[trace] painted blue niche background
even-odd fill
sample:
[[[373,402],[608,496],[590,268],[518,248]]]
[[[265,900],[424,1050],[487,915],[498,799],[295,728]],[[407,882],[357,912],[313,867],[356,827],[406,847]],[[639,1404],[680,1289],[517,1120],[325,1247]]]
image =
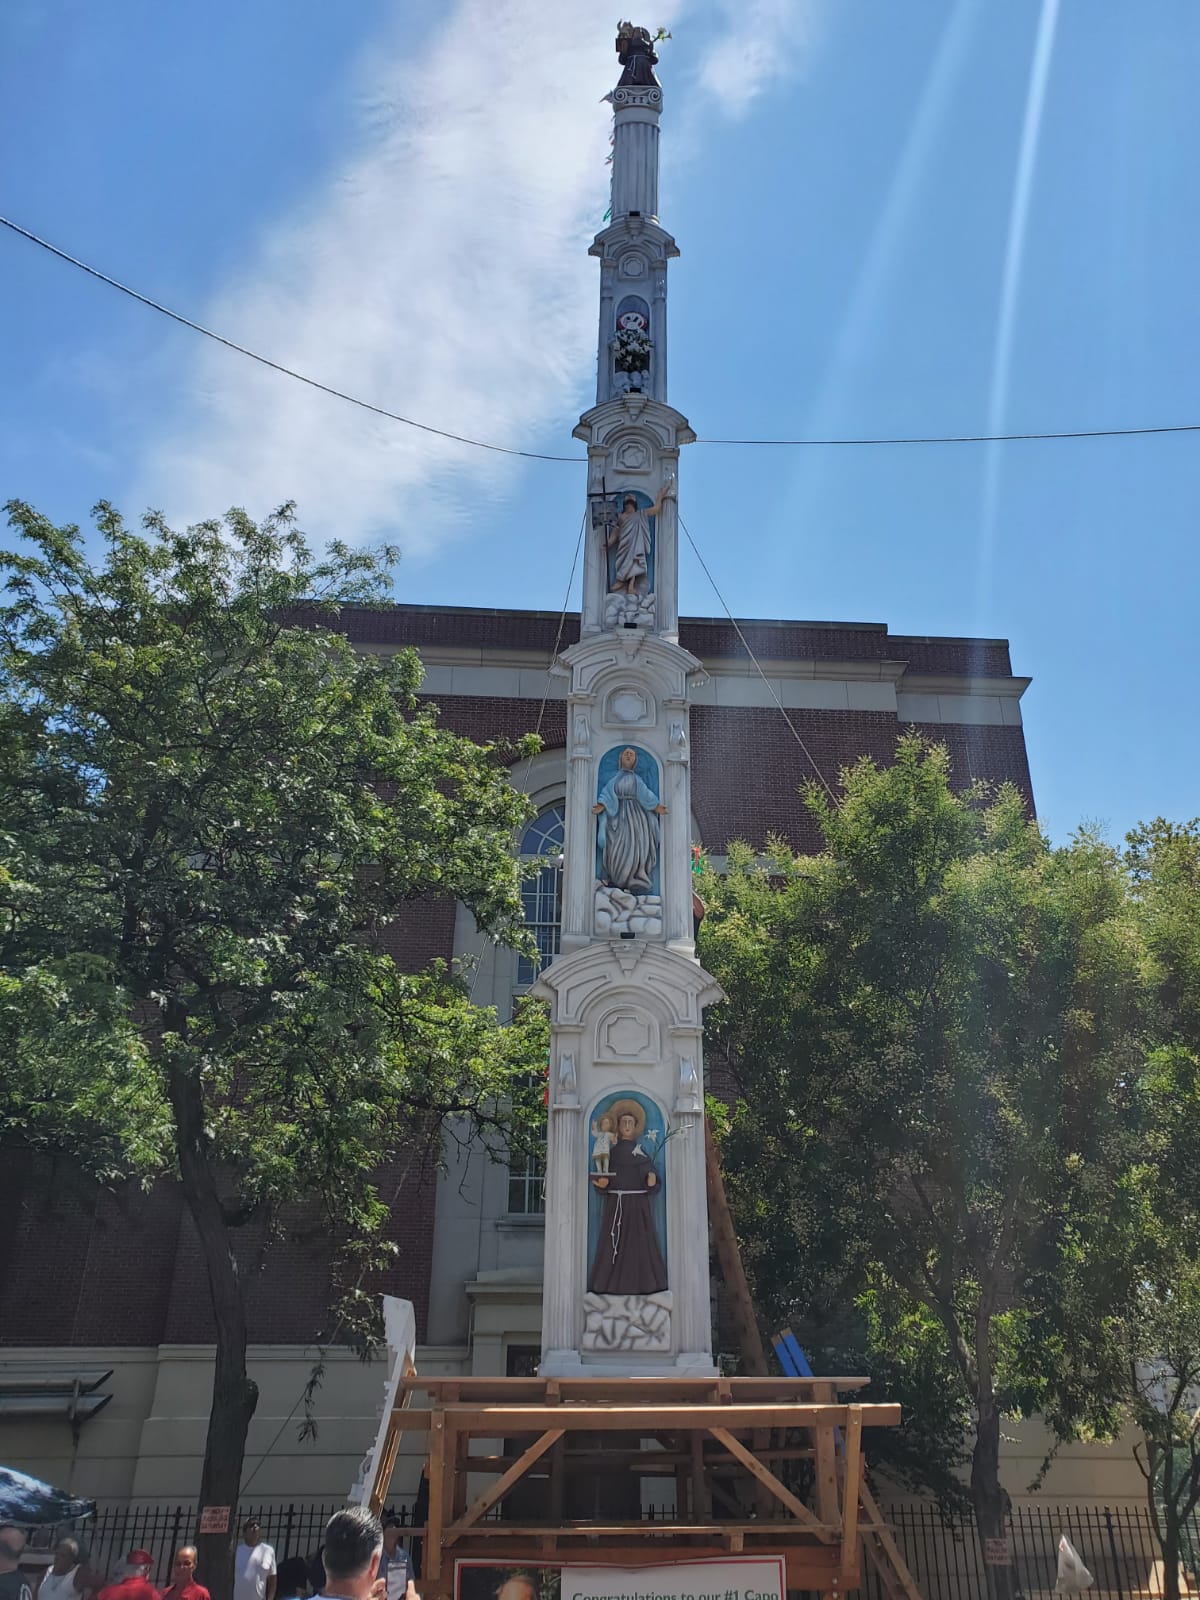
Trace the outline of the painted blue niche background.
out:
[[[646,585],[645,592],[655,593],[655,576],[657,541],[657,516],[650,516],[649,521],[651,536],[651,547],[647,559]],[[639,509],[648,510],[654,503],[653,499],[644,492],[631,488],[618,491],[613,501],[618,517],[623,509],[626,498],[633,497]],[[606,582],[608,590],[612,590],[615,580],[617,551],[615,542],[606,552]]]
[[[596,796],[598,800],[605,787],[618,772],[620,753],[626,749],[633,749],[637,757],[636,774],[653,794],[657,802],[662,803],[658,764],[651,754],[636,745],[625,743],[613,747],[604,753],[598,764]],[[643,893],[661,894],[662,818],[654,818],[659,825],[659,847],[652,876],[652,887]],[[599,841],[600,835],[598,824],[601,818],[597,817],[595,844],[595,875],[598,882],[604,879],[602,854]]]
[[[621,1090],[604,1096],[596,1102],[587,1120],[586,1133],[589,1174],[594,1167],[592,1126],[619,1101],[634,1101],[640,1106],[646,1118],[645,1131],[637,1137],[648,1156],[652,1158],[658,1183],[651,1197],[643,1203],[651,1205],[655,1233],[663,1261],[667,1263],[665,1184],[666,1157],[662,1153],[667,1131],[666,1118],[656,1102],[637,1091]],[[605,1192],[597,1189],[589,1180],[589,1195],[587,1261],[589,1265],[594,1259],[598,1242]]]

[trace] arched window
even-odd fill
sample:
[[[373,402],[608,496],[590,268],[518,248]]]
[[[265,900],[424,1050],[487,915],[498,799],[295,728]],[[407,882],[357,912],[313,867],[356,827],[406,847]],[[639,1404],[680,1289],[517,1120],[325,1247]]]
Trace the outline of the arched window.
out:
[[[538,961],[522,955],[518,961],[517,988],[522,991],[531,985],[539,972],[558,953],[562,910],[562,855],[565,833],[565,804],[560,802],[542,811],[526,828],[520,842],[520,853],[523,858],[551,857],[535,875],[525,881],[522,890],[525,920],[537,943]]]

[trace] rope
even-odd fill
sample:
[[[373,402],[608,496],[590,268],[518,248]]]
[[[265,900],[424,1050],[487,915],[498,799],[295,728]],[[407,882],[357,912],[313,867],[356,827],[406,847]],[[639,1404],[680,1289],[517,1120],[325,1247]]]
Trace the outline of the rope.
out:
[[[822,770],[796,728],[775,689],[759,662],[681,515],[677,513],[679,524],[701,567],[755,669],[765,685],[797,743],[831,800],[837,805],[838,797],[828,782]]]

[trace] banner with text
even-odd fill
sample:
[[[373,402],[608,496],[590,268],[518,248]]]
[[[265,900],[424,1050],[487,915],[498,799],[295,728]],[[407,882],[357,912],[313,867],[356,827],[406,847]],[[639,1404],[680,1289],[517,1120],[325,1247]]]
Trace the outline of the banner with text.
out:
[[[783,1558],[757,1556],[665,1564],[635,1568],[588,1565],[502,1564],[462,1559],[456,1563],[455,1600],[785,1600],[786,1585]]]

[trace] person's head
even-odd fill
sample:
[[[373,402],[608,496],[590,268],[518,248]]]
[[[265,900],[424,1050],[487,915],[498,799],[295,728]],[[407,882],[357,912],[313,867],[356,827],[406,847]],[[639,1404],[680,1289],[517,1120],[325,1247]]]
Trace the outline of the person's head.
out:
[[[63,1575],[74,1569],[80,1563],[80,1546],[74,1538],[65,1537],[56,1544],[52,1570],[57,1575]]]
[[[299,1597],[307,1593],[309,1573],[308,1564],[302,1556],[291,1556],[281,1561],[278,1568],[276,1596],[278,1600],[299,1600]]]
[[[26,1541],[26,1536],[23,1530],[12,1524],[0,1524],[0,1571],[10,1571],[15,1570],[23,1553]]]
[[[395,1552],[401,1538],[402,1525],[399,1519],[393,1515],[385,1520],[383,1527],[383,1546],[390,1558]]]
[[[143,1548],[139,1548],[130,1552],[126,1559],[126,1576],[149,1579],[154,1563],[154,1558],[151,1552]]]
[[[630,1140],[635,1136],[637,1129],[637,1120],[633,1113],[626,1111],[621,1113],[618,1122],[618,1130],[620,1137],[624,1140]]]
[[[197,1546],[185,1545],[178,1549],[175,1555],[172,1572],[172,1582],[182,1587],[192,1582],[195,1578],[198,1556]]]
[[[523,1572],[510,1574],[501,1584],[496,1591],[496,1600],[539,1600],[537,1584],[530,1574]]]
[[[366,1506],[356,1506],[335,1512],[326,1525],[323,1560],[328,1585],[335,1585],[355,1596],[368,1597],[377,1574],[383,1543],[383,1530],[378,1518]]]
[[[623,510],[626,512],[637,511],[637,503],[636,498],[632,495],[628,495],[624,497]]]
[[[619,763],[622,769],[626,771],[631,771],[635,769],[637,764],[637,752],[631,748],[625,748],[620,754],[619,759]]]
[[[247,1518],[243,1525],[242,1534],[243,1542],[252,1547],[258,1545],[260,1538],[260,1527],[257,1519],[253,1516]]]
[[[606,1114],[600,1117],[598,1123],[598,1127],[601,1132],[610,1132],[614,1131],[613,1119],[610,1115]]]

